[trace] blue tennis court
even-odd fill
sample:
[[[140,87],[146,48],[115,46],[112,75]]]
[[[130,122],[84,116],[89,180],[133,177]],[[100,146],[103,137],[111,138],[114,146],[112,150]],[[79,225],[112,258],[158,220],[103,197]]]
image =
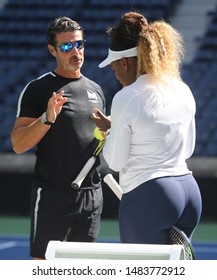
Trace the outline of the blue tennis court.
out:
[[[1,238],[0,236],[0,260],[27,260],[31,259],[29,256],[29,242],[28,238],[24,237],[6,237],[2,236]]]
[[[31,257],[29,255],[29,232],[30,222],[29,217],[0,216],[0,260],[31,260]],[[193,244],[195,249],[197,260],[217,260],[217,225],[216,221],[209,223],[211,222],[202,221],[198,226],[194,234]],[[119,242],[119,234],[118,223],[117,219],[108,219],[106,220],[102,220],[100,233],[99,237],[98,242],[112,242],[114,243]]]
[[[0,239],[0,260],[32,260],[29,256],[29,241],[27,237],[15,237],[1,236]],[[200,260],[217,260],[217,243],[215,242],[195,242],[193,243],[196,253],[197,259]],[[107,242],[118,242],[118,238],[117,240],[113,239],[99,239],[99,243],[100,241]]]

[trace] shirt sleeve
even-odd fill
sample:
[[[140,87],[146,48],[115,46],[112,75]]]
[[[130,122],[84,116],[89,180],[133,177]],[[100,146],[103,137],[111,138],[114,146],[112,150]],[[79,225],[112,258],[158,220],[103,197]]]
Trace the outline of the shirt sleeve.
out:
[[[41,99],[39,95],[38,97],[38,92],[40,92],[40,90],[36,88],[35,84],[33,83],[29,83],[22,91],[18,100],[17,113],[17,117],[25,117],[38,118],[41,114],[43,111],[40,105],[40,101]]]
[[[107,142],[104,148],[103,153],[105,159],[109,167],[113,170],[118,172],[125,166],[129,157],[131,140],[132,135],[131,130],[131,124],[134,119],[133,112],[133,106],[131,98],[127,99],[127,94],[121,91],[116,94],[113,100],[111,108],[111,127],[109,135],[107,137]]]
[[[193,96],[191,91],[187,85],[185,85],[187,88],[188,95],[186,95],[186,99],[188,100],[189,111],[191,112],[191,120],[190,120],[188,129],[186,137],[187,137],[186,144],[186,149],[185,151],[186,155],[186,159],[190,158],[194,152],[196,140],[196,127],[195,120],[196,108],[196,104]]]
[[[195,118],[193,117],[190,124],[187,136],[188,138],[187,137],[186,150],[186,159],[190,158],[191,157],[193,153],[195,148],[196,136],[196,135]]]

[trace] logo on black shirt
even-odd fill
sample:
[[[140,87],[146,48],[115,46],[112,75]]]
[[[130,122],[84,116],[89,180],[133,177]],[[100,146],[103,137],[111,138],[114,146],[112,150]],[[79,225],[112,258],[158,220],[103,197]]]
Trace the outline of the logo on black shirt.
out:
[[[98,99],[97,93],[95,92],[91,92],[87,90],[88,99],[92,102],[96,103],[99,102]]]

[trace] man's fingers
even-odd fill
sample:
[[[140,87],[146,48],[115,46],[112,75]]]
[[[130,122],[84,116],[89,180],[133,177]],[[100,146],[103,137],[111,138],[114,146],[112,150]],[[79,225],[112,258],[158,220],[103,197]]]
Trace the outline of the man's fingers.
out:
[[[67,101],[67,97],[65,97],[61,96],[65,93],[64,92],[62,89],[61,91],[57,93],[55,92],[53,92],[53,97],[52,95],[53,99],[54,102],[59,104],[59,105],[63,104]]]
[[[53,92],[53,95],[52,95],[55,100],[57,100],[61,98],[64,93],[64,91],[62,90],[58,92]]]
[[[64,90],[62,90],[55,93],[59,96],[62,96],[64,94]]]
[[[57,101],[61,104],[59,105],[63,105],[67,100],[67,97],[62,97]]]

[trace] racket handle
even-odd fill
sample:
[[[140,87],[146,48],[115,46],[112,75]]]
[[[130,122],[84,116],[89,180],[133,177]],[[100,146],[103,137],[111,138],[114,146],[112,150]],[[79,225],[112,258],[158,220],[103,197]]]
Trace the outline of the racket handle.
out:
[[[119,199],[120,201],[122,196],[122,191],[119,185],[116,181],[112,175],[113,174],[107,174],[103,179],[104,181],[110,188]]]
[[[71,186],[75,189],[79,189],[83,181],[93,166],[96,160],[96,157],[92,156],[92,157],[88,159],[88,160],[76,178],[71,184]]]

